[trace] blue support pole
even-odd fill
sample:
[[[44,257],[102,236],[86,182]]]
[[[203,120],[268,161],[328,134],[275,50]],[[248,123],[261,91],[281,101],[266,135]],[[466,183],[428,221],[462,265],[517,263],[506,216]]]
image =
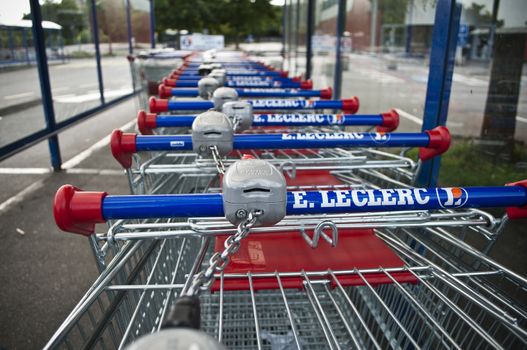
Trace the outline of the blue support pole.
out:
[[[96,6],[96,0],[90,0],[91,13],[92,23],[92,32],[94,43],[95,52],[96,60],[96,68],[97,72],[101,104],[105,104],[104,91],[104,86],[102,72],[101,59],[99,43],[98,26]]]
[[[24,45],[26,61],[27,65],[30,65],[31,62],[30,61],[28,44],[27,37],[27,33],[25,28],[23,28],[22,31],[23,47]]]
[[[156,44],[155,37],[155,21],[154,4],[154,0],[150,0],[150,36],[151,48],[154,49],[155,49]]]
[[[305,79],[311,79],[312,69],[312,38],[314,30],[314,12],[315,0],[308,0],[307,7],[308,5],[307,14],[307,19],[306,42],[306,66]]]
[[[408,19],[408,23],[406,27],[406,36],[405,51],[407,56],[411,56],[411,50],[412,38],[413,30],[412,26],[413,18],[413,13],[414,1],[410,0],[409,4]]]
[[[456,0],[440,0],[437,3],[432,41],[428,82],[422,130],[429,130],[437,126],[446,124],[452,81],[461,10],[461,5],[456,3]],[[424,162],[420,175],[417,180],[418,186],[436,186],[440,164],[440,157],[435,157],[434,159]]]
[[[338,100],[341,96],[342,74],[342,60],[341,56],[342,52],[342,39],[343,33],[345,29],[346,19],[346,0],[338,0],[338,9],[336,35],[336,60],[334,76],[334,98]]]
[[[10,26],[8,29],[8,43],[11,55],[11,61],[15,62],[16,60],[14,46],[14,42],[12,29]]]
[[[56,128],[56,124],[52,97],[48,67],[45,44],[44,32],[42,26],[41,8],[38,0],[30,0],[30,4],[32,19],[33,42],[34,42],[41,91],[42,101],[47,130],[52,133]],[[58,138],[55,134],[54,136],[49,137],[48,142],[50,152],[52,168],[56,171],[60,171],[62,163]]]
[[[281,67],[282,71],[285,67],[284,67],[286,52],[286,33],[287,35],[286,26],[286,18],[288,9],[287,0],[285,0],[282,9],[282,63]]]
[[[127,30],[129,54],[133,54],[132,34],[131,14],[131,11],[130,0],[126,0],[126,5],[127,25]]]

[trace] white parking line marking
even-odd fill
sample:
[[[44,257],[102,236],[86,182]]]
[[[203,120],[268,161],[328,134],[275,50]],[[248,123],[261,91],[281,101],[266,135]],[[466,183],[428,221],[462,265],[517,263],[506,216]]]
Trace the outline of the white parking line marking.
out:
[[[52,171],[51,168],[0,168],[0,174],[13,175],[19,175],[26,174],[37,175],[50,173]]]
[[[76,166],[89,157],[96,151],[108,145],[111,138],[111,134],[106,136],[91,146],[87,149],[63,163],[62,169],[70,169]],[[127,129],[135,125],[136,121],[135,119],[118,128],[121,129]]]
[[[98,91],[95,90],[91,93],[80,95],[76,95],[74,96],[70,95],[56,96],[54,99],[55,102],[62,103],[70,103],[77,104],[100,99],[100,95]],[[114,90],[105,90],[104,93],[105,98],[117,97],[120,96],[132,93],[134,89],[129,88],[128,89]]]
[[[91,175],[104,175],[117,176],[121,176],[124,174],[124,170],[122,168],[121,170],[117,169],[100,169],[80,168],[71,168],[73,169],[68,169],[64,171],[69,174]]]
[[[527,118],[519,117],[521,116],[516,116],[516,120],[524,123],[527,123]]]
[[[17,99],[34,95],[34,92],[23,92],[25,93],[21,93],[12,95],[4,96],[4,99],[9,100],[13,99]]]
[[[465,123],[461,122],[447,121],[447,127],[463,127]]]
[[[80,84],[79,86],[80,88],[93,87],[98,86],[98,83],[88,83],[86,84]]]
[[[54,93],[62,91],[70,90],[70,87],[60,87],[58,88],[53,88],[52,91]]]
[[[33,192],[41,189],[44,185],[44,179],[41,179],[26,188],[15,195],[11,197],[2,203],[0,205],[0,214],[2,214],[11,208],[12,206],[24,201],[25,198]]]
[[[399,109],[396,108],[396,110],[400,116],[409,120],[419,125],[422,125],[422,120],[415,116],[403,110]]]

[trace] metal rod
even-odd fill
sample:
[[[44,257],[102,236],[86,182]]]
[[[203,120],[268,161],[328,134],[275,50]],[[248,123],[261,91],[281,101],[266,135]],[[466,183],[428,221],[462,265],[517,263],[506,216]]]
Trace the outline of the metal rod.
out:
[[[130,0],[126,0],[126,9],[127,29],[128,47],[128,51],[131,56],[133,53],[132,33],[131,13],[131,9]]]
[[[302,350],[298,336],[298,333],[297,328],[294,322],[293,318],[285,292],[281,281],[280,275],[275,270],[275,274],[277,281],[286,310],[287,316],[288,316],[291,327],[297,348]],[[222,276],[223,278],[223,273]]]
[[[461,5],[455,0],[444,0],[437,3],[432,40],[432,46],[430,56],[430,64],[427,91],[423,121],[422,130],[429,130],[439,125],[446,125],[454,65],[461,10]],[[436,157],[423,163],[422,169],[416,182],[420,186],[434,186],[437,182],[440,164],[440,157]]]
[[[312,72],[312,58],[313,52],[312,43],[312,39],[314,31],[314,14],[315,0],[308,0],[307,7],[307,20],[306,43],[306,65],[305,78],[310,80]]]
[[[254,318],[256,335],[258,349],[261,350],[262,348],[260,333],[260,328],[258,319],[256,306],[255,295],[251,273],[252,272],[248,272],[247,276],[248,278],[250,290],[251,300]]]
[[[47,132],[53,132],[56,128],[56,123],[51,88],[46,51],[44,31],[42,27],[42,21],[41,8],[38,0],[30,0],[30,4],[32,19],[33,42],[35,49],[42,101]],[[55,171],[60,171],[62,163],[58,138],[56,135],[49,137],[48,142],[52,166]]]
[[[338,9],[336,35],[336,58],[334,76],[334,98],[338,100],[341,96],[342,82],[342,43],[343,33],[345,29],[346,23],[346,0],[338,0]]]
[[[156,28],[155,23],[155,15],[154,0],[149,0],[150,6],[150,38],[151,48],[155,50],[156,45],[155,32]]]
[[[94,43],[96,63],[96,67],[98,80],[98,84],[101,104],[105,104],[104,91],[104,83],[102,73],[101,56],[100,51],[99,32],[98,34],[99,29],[98,24],[96,4],[96,0],[90,0],[90,4],[92,25],[92,32]]]

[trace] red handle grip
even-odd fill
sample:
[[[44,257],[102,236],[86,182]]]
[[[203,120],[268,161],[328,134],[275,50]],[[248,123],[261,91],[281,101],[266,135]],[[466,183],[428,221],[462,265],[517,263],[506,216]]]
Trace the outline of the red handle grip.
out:
[[[333,91],[331,87],[328,87],[328,88],[320,90],[320,98],[322,99],[326,99],[328,100],[332,98]]]
[[[522,207],[509,207],[506,209],[507,215],[510,219],[523,219],[527,218],[527,205],[526,205]],[[527,180],[523,180],[517,182],[506,184],[508,186],[519,186],[523,187],[527,189]]]
[[[137,119],[137,123],[139,131],[144,135],[151,135],[153,134],[152,129],[155,129],[157,126],[157,115],[152,113],[146,113],[145,111],[141,110],[138,112]]]
[[[88,236],[94,233],[96,223],[104,223],[105,221],[102,215],[102,204],[103,198],[108,194],[105,192],[93,192],[83,191],[71,185],[63,185],[56,193],[54,200],[54,204],[53,211],[56,224],[62,230],[68,232],[76,233]]]
[[[443,126],[439,126],[433,129],[424,131],[429,135],[430,139],[429,146],[427,147],[420,148],[419,153],[419,158],[423,161],[429,160],[438,155],[440,155],[447,151],[450,145],[451,141],[451,137],[448,128]]]
[[[308,79],[310,80],[302,81],[300,83],[300,88],[304,90],[309,90],[313,89],[313,84],[312,80]]]
[[[162,81],[163,85],[170,87],[176,87],[177,83],[177,79],[168,78],[164,78]]]
[[[381,125],[377,126],[376,129],[379,132],[391,132],[395,130],[396,130],[399,125],[400,120],[399,115],[395,109],[391,109],[389,112],[381,113],[383,121]]]
[[[160,98],[169,98],[172,96],[171,87],[168,87],[163,84],[160,84],[158,87],[158,94]]]
[[[130,168],[132,164],[132,157],[134,153],[136,153],[136,133],[124,133],[120,130],[117,129],[112,132],[110,145],[112,154],[117,161],[125,168]]]
[[[153,95],[149,100],[149,109],[151,113],[155,113],[164,112],[168,111],[168,100],[166,99],[156,99]]]
[[[347,99],[342,99],[342,110],[345,112],[350,114],[354,114],[359,110],[360,104],[358,97],[354,96],[354,97]]]

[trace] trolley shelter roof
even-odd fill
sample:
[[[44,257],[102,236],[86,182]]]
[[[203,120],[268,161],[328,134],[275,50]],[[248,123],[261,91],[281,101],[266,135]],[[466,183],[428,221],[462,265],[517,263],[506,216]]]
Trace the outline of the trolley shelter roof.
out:
[[[0,19],[0,27],[21,28],[32,28],[32,22],[31,20],[27,20],[21,19],[22,20],[12,21],[1,21]],[[54,30],[61,30],[62,26],[54,22],[48,21],[42,21],[42,25],[43,29]]]

